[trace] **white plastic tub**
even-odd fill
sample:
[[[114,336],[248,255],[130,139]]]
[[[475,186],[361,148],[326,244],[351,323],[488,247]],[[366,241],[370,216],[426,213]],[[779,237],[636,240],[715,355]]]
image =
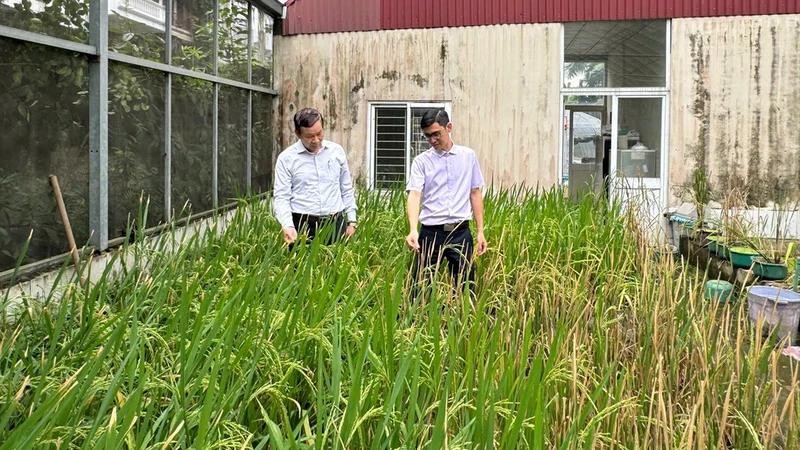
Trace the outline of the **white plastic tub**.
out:
[[[781,340],[788,337],[790,345],[796,340],[800,323],[800,293],[787,289],[768,286],[753,286],[748,289],[748,314],[751,321],[754,325],[763,320],[763,332],[767,333],[774,330],[777,337]]]

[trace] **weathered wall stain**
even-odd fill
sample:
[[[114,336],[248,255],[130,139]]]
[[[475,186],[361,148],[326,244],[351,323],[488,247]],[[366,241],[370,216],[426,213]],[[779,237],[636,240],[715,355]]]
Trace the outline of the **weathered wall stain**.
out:
[[[798,84],[800,79],[800,19],[794,22],[793,39],[796,46],[796,50],[787,52],[786,64],[788,72],[788,79],[790,83]],[[788,117],[795,118],[795,120],[800,120],[800,102],[795,101],[793,102],[788,102]],[[787,182],[789,185],[800,186],[800,168],[794,172],[794,183]],[[795,136],[794,144],[796,148],[800,149],[800,131]],[[800,130],[800,126],[796,123],[794,127]],[[791,154],[786,156],[791,158]],[[794,155],[796,159],[799,155]]]
[[[272,135],[276,145],[275,148],[277,152],[289,145],[287,131],[291,132],[292,129],[290,123],[284,123],[285,118],[291,121],[291,117],[295,111],[295,102],[299,97],[299,92],[296,88],[296,83],[292,80],[286,80],[280,84],[279,88],[282,94],[276,97],[276,103],[274,107],[275,129],[283,132],[277,132]]]
[[[761,116],[760,105],[757,103],[750,108],[752,120],[750,143],[747,160],[747,176],[744,182],[739,184],[737,188],[745,191],[749,203],[753,203],[755,199],[760,198],[763,194],[761,187],[763,183],[760,180],[760,152],[751,150],[760,148],[761,132]],[[750,63],[750,72],[752,76],[754,90],[756,98],[761,95],[761,69],[762,63],[761,42],[760,38],[762,26],[756,25],[753,30],[750,30],[749,39],[752,50],[752,55]],[[731,187],[720,183],[716,189],[726,189]]]
[[[740,184],[737,188],[743,188],[746,192],[748,203],[758,202],[757,198],[763,195],[761,186],[763,184],[760,179],[760,152],[756,150],[760,148],[760,141],[761,119],[760,111],[753,111],[751,134],[751,145],[747,160],[747,174],[746,183]],[[731,186],[727,186],[717,183],[716,190],[722,190],[731,188]]]
[[[363,73],[361,73],[360,78],[357,84],[355,84],[351,90],[352,93],[357,93],[364,88],[364,78]]]
[[[400,79],[400,75],[398,71],[394,70],[389,71],[385,70],[376,78],[381,79],[382,79],[394,81],[398,81]]]
[[[677,19],[672,21],[672,44],[670,162],[670,184],[674,186],[687,183],[694,167],[703,167],[709,172],[713,188],[721,195],[733,187],[747,190],[749,203],[763,205],[777,200],[785,193],[795,200],[800,199],[800,97],[800,15],[776,15],[709,19]]]
[[[336,95],[334,91],[331,91],[328,96],[327,111],[328,111],[327,116],[328,122],[326,125],[327,129],[332,130],[336,130],[338,126],[338,112],[336,100]]]
[[[410,79],[416,83],[419,87],[423,88],[427,86],[429,80],[421,75],[419,74],[415,74],[411,76],[410,75]]]
[[[771,55],[769,94],[769,112],[767,128],[768,135],[768,163],[767,172],[772,172],[771,168],[779,168],[783,167],[785,157],[785,153],[778,147],[780,146],[779,133],[782,131],[777,121],[780,115],[778,92],[783,81],[780,76],[782,70],[778,56],[774,50]],[[767,186],[772,193],[771,200],[780,201],[787,190],[786,181],[789,178],[780,173],[777,177],[767,177],[772,181],[772,186]],[[773,50],[779,49],[780,45],[776,28],[773,24],[770,28],[770,39]],[[800,80],[791,80],[796,85]],[[796,152],[795,156],[800,157]],[[800,86],[795,88],[800,90]],[[764,198],[768,198],[765,193]]]
[[[693,115],[698,120],[700,125],[697,131],[697,143],[691,146],[691,152],[694,158],[695,165],[704,167],[706,163],[709,139],[709,132],[710,94],[708,88],[706,87],[709,74],[706,59],[706,55],[704,50],[706,37],[701,34],[697,33],[689,36],[691,48],[692,66],[692,73],[694,80],[694,94]]]
[[[752,72],[753,85],[755,88],[755,94],[760,95],[761,91],[760,78],[761,56],[761,41],[760,43],[761,26],[756,26],[756,30],[750,30],[750,43],[753,55],[751,64]]]
[[[359,82],[351,89],[348,101],[349,105],[354,105],[349,108],[350,116],[350,123],[349,125],[351,129],[359,124],[360,118],[360,104],[363,99],[363,91],[365,84],[363,70],[359,74]]]
[[[315,35],[279,36],[275,42],[275,77],[279,95],[276,122],[276,135],[281,149],[295,140],[288,123],[291,117],[287,102],[303,107],[317,105],[328,118],[337,117],[336,125],[328,127],[326,137],[346,147],[351,168],[357,176],[364,177],[368,172],[368,106],[370,101],[452,101],[454,125],[453,137],[456,142],[473,147],[480,158],[485,177],[498,185],[523,184],[546,187],[557,183],[559,140],[560,24],[526,24],[466,28],[403,30]],[[286,100],[286,91],[299,93]]]

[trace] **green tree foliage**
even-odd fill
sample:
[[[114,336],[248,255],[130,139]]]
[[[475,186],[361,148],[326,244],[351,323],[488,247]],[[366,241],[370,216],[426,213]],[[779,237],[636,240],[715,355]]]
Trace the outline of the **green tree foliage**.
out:
[[[593,88],[606,86],[606,64],[599,62],[570,62],[565,64],[565,79],[574,81],[571,87],[584,88]],[[567,98],[567,104],[593,104],[598,100],[598,96],[574,95]]]

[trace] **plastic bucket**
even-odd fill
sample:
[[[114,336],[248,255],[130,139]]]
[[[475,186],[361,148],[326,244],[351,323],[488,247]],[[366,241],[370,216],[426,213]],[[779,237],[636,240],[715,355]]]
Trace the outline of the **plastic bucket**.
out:
[[[707,242],[708,240],[708,248],[709,252],[713,254],[717,254],[718,250],[718,243],[722,238],[721,236],[717,236],[713,235],[708,237]]]
[[[792,343],[796,339],[800,322],[800,294],[787,289],[770,286],[751,286],[748,290],[748,316],[753,324],[763,321],[764,326],[762,331],[766,333],[774,330],[776,335],[780,339],[789,338]]]
[[[795,266],[794,268],[795,274],[793,286],[794,290],[797,291],[800,289],[800,258],[799,256],[796,260]]]
[[[715,300],[724,303],[728,302],[732,300],[733,286],[731,283],[723,280],[711,280],[706,282],[705,287],[705,298],[709,300]]]
[[[725,259],[729,259],[730,255],[729,254],[729,246],[728,244],[724,242],[718,241],[716,245],[716,252],[719,257]]]

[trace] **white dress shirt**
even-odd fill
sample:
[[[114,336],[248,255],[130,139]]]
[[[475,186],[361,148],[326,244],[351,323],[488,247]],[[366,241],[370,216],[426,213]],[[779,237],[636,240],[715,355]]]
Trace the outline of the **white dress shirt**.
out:
[[[274,213],[282,227],[293,227],[292,213],[320,216],[335,214],[343,211],[346,213],[348,222],[356,222],[356,208],[354,190],[345,152],[341,146],[331,141],[323,140],[321,149],[315,153],[310,153],[299,139],[296,143],[283,150],[278,157],[274,174],[273,205]]]
[[[454,144],[448,151],[442,151],[431,148],[415,157],[412,163],[406,190],[421,192],[421,208],[419,220],[422,225],[438,225],[470,220],[473,215],[470,199],[471,190],[484,187],[484,179],[475,152],[470,148]]]

